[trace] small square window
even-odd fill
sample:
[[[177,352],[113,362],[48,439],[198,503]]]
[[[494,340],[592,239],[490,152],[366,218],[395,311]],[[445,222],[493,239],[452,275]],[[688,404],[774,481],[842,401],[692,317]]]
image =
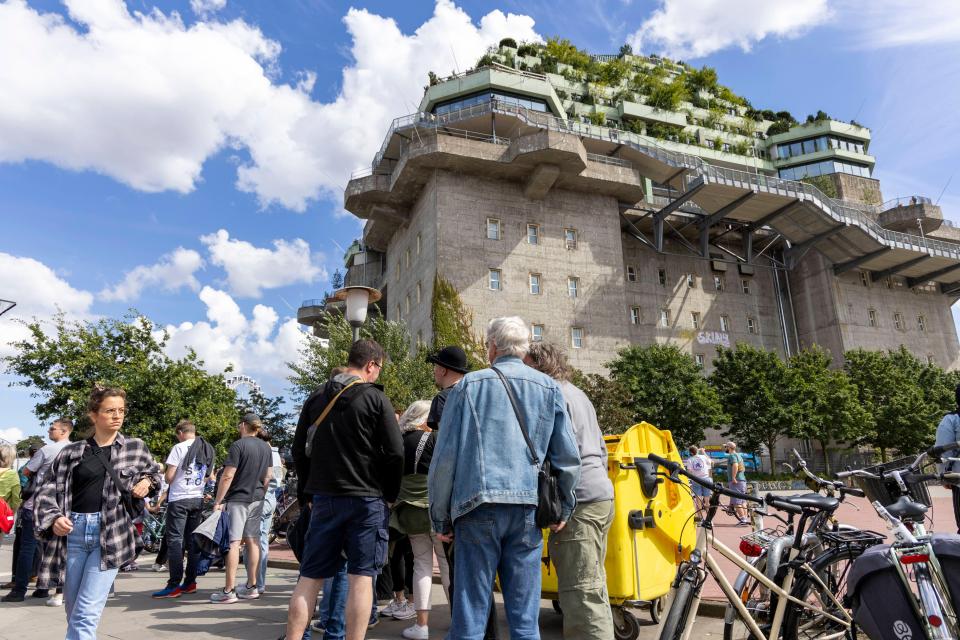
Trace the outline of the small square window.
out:
[[[869,326],[874,327],[878,327],[878,320],[877,313],[875,309],[868,309],[868,320]]]
[[[750,281],[747,279],[741,279],[741,290],[743,294],[750,294]]]
[[[720,292],[724,291],[724,287],[725,285],[723,276],[718,275],[713,275],[715,291]]]
[[[902,331],[904,328],[904,320],[902,314],[898,312],[894,314],[895,328]]]
[[[686,279],[686,281],[688,288],[695,288],[696,284],[696,279],[694,275],[692,274],[687,274]]]
[[[730,332],[730,326],[729,317],[725,315],[720,315],[720,328],[722,332]]]
[[[541,275],[532,273],[529,276],[529,285],[530,293],[534,295],[540,295],[541,291]]]
[[[540,237],[540,226],[536,224],[527,224],[527,243],[531,245],[538,245]]]
[[[580,283],[580,279],[577,277],[568,277],[568,293],[569,297],[573,298],[577,298],[579,294]]]
[[[704,354],[696,354],[694,355],[696,365],[698,368],[703,369],[705,365],[705,358]]]
[[[664,328],[670,328],[670,309],[660,309],[660,326]]]
[[[919,332],[926,332],[926,325],[925,316],[921,315],[917,315],[917,324]]]
[[[568,250],[573,250],[577,249],[578,241],[578,233],[576,229],[570,228],[566,228],[564,231],[565,245]]]
[[[501,270],[497,269],[490,269],[488,273],[489,279],[489,289],[498,291],[501,290]]]
[[[636,269],[633,265],[628,265],[626,272],[627,280],[630,282],[637,282],[637,277]]]
[[[691,312],[691,316],[692,324],[694,330],[699,330],[701,327],[701,316],[700,312]]]
[[[864,271],[859,272],[861,285],[869,288],[870,281],[868,272]]]
[[[486,235],[487,239],[496,240],[501,240],[501,224],[499,219],[491,218],[487,218],[486,227]]]
[[[758,334],[758,325],[756,319],[748,316],[747,321],[747,325],[748,333],[753,334]]]
[[[539,342],[543,340],[544,325],[540,324],[531,324],[531,338],[533,342]]]
[[[573,327],[571,330],[571,347],[575,349],[579,349],[583,347],[584,332],[583,328],[577,327]]]
[[[667,279],[666,277],[666,273],[665,269],[660,268],[662,269],[658,269],[658,281],[661,286],[666,286]]]
[[[640,307],[631,307],[630,312],[630,319],[632,325],[640,325]]]

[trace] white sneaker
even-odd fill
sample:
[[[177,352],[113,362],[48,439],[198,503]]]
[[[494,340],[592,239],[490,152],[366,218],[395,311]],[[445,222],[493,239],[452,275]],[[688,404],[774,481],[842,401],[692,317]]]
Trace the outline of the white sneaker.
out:
[[[416,611],[412,602],[406,600],[394,610],[393,617],[398,620],[407,620],[416,617]]]
[[[258,599],[260,596],[260,594],[255,586],[249,587],[244,585],[236,587],[236,594],[237,598],[242,599]]]
[[[158,573],[162,572],[166,569],[165,565],[159,564],[153,564],[151,568],[152,571]]]
[[[429,640],[429,631],[428,626],[415,624],[403,630],[401,634],[403,638],[410,640]]]
[[[388,604],[379,611],[379,615],[387,617],[393,617],[396,610],[404,604],[396,599],[392,599]]]
[[[63,606],[63,594],[55,594],[46,601],[46,606],[52,607],[56,607]]]

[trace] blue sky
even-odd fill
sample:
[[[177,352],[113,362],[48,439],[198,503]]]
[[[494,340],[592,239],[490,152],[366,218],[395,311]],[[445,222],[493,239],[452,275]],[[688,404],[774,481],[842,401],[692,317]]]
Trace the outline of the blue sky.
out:
[[[377,150],[391,118],[414,111],[429,69],[441,75],[471,66],[484,49],[508,34],[522,40],[560,35],[595,53],[613,53],[626,41],[642,53],[658,53],[718,69],[720,80],[761,108],[787,109],[800,119],[821,109],[839,119],[856,119],[874,130],[872,147],[885,198],[918,193],[940,199],[946,217],[960,218],[956,105],[960,96],[960,19],[946,0],[917,4],[901,0],[804,0],[673,0],[552,3],[542,0],[491,2],[366,2],[353,4],[322,0],[149,2],[141,0],[0,1],[0,168],[0,298],[16,299],[19,307],[0,319],[0,356],[10,353],[6,343],[19,335],[15,317],[49,317],[58,307],[75,319],[121,315],[132,306],[172,332],[171,353],[193,346],[215,372],[231,361],[275,396],[285,394],[284,362],[295,357],[300,338],[294,316],[301,299],[321,296],[361,223],[342,211],[341,194],[351,171],[365,166]],[[6,387],[9,377],[0,377],[0,438],[44,432],[33,415],[28,390]]]

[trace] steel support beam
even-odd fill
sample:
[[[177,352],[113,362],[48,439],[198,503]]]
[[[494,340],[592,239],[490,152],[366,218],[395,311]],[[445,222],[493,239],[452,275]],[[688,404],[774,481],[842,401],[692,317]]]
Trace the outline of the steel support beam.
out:
[[[748,228],[742,232],[742,245],[743,243],[745,261],[749,264],[753,262],[753,232]]]
[[[878,281],[912,267],[929,259],[931,256],[927,255],[923,255],[894,266],[871,274],[874,281]]]
[[[745,194],[737,198],[717,211],[704,217],[698,222],[701,229],[708,228],[717,222],[730,214],[756,195],[755,191],[750,191]]]
[[[800,201],[796,199],[776,210],[751,223],[748,228],[752,231],[759,229],[788,212],[800,203]]]
[[[706,185],[701,178],[684,192],[675,199],[656,212],[655,217],[663,218],[678,210],[684,204]]]
[[[633,237],[650,247],[656,249],[655,245],[648,239],[644,233],[637,228],[635,224],[631,221],[621,212],[619,215],[628,228],[627,232]]]
[[[891,250],[890,247],[884,247],[880,249],[843,263],[834,265],[833,270],[835,275],[840,275],[845,272],[858,267],[865,263],[870,261]]]
[[[956,295],[960,294],[960,282],[955,282],[953,283],[940,285],[940,290],[943,295]]]
[[[686,168],[681,168],[672,174],[661,183],[667,186],[671,186],[670,182],[681,176],[689,170]]]
[[[907,286],[910,288],[920,285],[952,272],[960,268],[960,263],[948,266],[920,276],[912,278],[907,278]]]
[[[838,225],[818,234],[791,247],[790,251],[799,252],[812,247],[819,242],[832,236],[846,228],[845,224],[840,224]]]

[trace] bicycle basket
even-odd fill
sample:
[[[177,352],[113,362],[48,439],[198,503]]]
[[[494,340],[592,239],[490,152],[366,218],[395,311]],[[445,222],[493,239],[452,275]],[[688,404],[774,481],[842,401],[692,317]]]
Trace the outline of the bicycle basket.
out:
[[[900,494],[900,489],[893,477],[880,480],[862,477],[855,477],[856,483],[866,494],[867,499],[872,502],[877,500],[886,507],[896,501]],[[929,506],[933,505],[926,482],[909,481],[906,485],[911,499]],[[866,471],[877,474],[898,469],[906,469],[915,459],[911,457],[906,457],[886,463],[865,468]]]

